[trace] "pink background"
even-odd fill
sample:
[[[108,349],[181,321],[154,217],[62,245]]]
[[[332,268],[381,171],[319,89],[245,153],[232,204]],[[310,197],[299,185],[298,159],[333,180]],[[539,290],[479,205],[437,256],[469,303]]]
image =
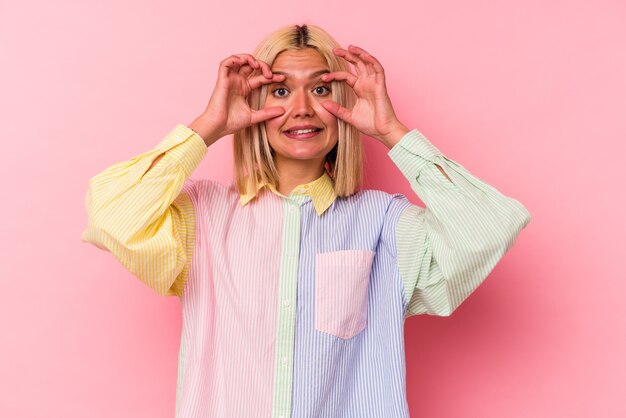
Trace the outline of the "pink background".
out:
[[[401,121],[420,130],[447,155],[527,207],[534,218],[488,279],[450,318],[412,317],[405,323],[410,413],[415,417],[623,417],[626,411],[622,397],[626,382],[625,304],[623,192],[626,89],[626,7],[622,1],[382,1],[372,6],[362,1],[272,2],[237,2],[95,1],[61,0],[54,2],[0,2],[0,131],[2,135],[2,177],[0,292],[0,417],[173,417],[181,316],[178,298],[160,298],[123,269],[111,255],[79,240],[87,221],[83,200],[89,178],[112,164],[151,149],[177,123],[190,123],[205,107],[213,87],[219,61],[232,53],[250,52],[264,35],[283,24],[314,23],[326,28],[344,45],[358,44],[379,58],[386,70],[390,94]],[[421,204],[379,143],[366,137],[368,187],[403,193]],[[227,181],[231,175],[231,139],[216,142],[193,176]]]

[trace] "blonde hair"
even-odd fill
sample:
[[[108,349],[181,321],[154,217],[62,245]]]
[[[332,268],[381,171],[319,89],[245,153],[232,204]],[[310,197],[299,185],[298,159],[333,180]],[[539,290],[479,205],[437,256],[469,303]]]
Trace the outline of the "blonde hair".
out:
[[[239,130],[234,135],[234,174],[236,187],[240,193],[256,190],[261,182],[268,182],[276,187],[279,178],[268,139],[264,122]],[[266,37],[257,47],[252,55],[257,59],[264,61],[271,67],[277,56],[285,50],[298,50],[306,48],[313,48],[325,59],[330,71],[350,71],[348,63],[334,55],[332,48],[340,46],[327,32],[315,25],[290,25],[275,31]],[[359,130],[338,118],[338,143],[326,156],[325,169],[333,180],[336,196],[348,196],[354,194],[360,187],[362,182],[363,150]],[[340,81],[332,81],[332,100],[347,108],[353,108],[355,96],[351,88]],[[249,94],[248,103],[252,109],[262,109],[268,89],[265,85]]]

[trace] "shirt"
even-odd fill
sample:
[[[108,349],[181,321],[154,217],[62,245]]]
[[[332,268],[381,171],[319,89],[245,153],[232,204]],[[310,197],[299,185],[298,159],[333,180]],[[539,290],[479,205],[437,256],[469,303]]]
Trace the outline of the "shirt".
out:
[[[310,183],[298,186],[286,197],[267,184],[240,196],[233,183],[225,185],[212,180],[188,178],[208,151],[203,139],[185,125],[178,124],[154,149],[110,167],[90,179],[85,201],[89,221],[81,239],[110,252],[125,268],[161,295],[180,296],[182,316],[175,417],[342,417],[408,417],[403,326],[405,318],[419,314],[448,316],[482,283],[530,220],[530,212],[518,201],[503,194],[443,154],[415,128],[404,136],[387,153],[427,207],[414,205],[403,195],[363,189],[348,197],[337,197],[327,174]],[[153,161],[163,153],[163,158],[148,172]],[[448,174],[450,181],[437,169],[437,164]]]

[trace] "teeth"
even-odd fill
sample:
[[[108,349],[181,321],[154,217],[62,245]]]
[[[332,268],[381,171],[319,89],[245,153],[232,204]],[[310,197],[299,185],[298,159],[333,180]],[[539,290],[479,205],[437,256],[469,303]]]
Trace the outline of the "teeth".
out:
[[[291,134],[302,134],[314,132],[318,129],[304,129],[302,130],[297,130],[287,131]]]

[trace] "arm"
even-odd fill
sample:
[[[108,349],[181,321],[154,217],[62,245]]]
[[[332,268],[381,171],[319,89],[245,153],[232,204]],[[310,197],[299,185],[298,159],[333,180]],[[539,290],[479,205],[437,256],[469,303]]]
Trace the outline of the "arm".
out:
[[[324,75],[322,79],[326,81],[345,81],[358,97],[351,110],[331,100],[321,103],[329,112],[358,128],[360,132],[377,139],[389,148],[389,155],[409,181],[412,188],[426,204],[427,208],[409,205],[400,214],[396,224],[396,252],[408,305],[406,316],[419,313],[429,313],[435,315],[449,315],[484,279],[515,240],[519,232],[530,222],[530,213],[517,201],[503,195],[494,188],[471,174],[463,167],[446,157],[416,130],[410,131],[397,118],[386,90],[384,69],[377,59],[361,48],[349,45],[348,49],[335,48],[333,52],[355,66],[357,74],[346,71],[338,71]]]
[[[456,162],[447,158],[416,129],[405,136],[387,153],[408,180],[412,188],[425,204],[427,208],[411,205],[400,214],[395,228],[397,260],[407,300],[406,317],[423,313],[447,317],[480,285],[512,245],[523,228],[530,222],[531,216],[527,209],[518,201],[505,195],[472,174]]]
[[[128,270],[161,295],[182,295],[186,281],[195,243],[195,214],[189,193],[193,192],[192,182],[186,180],[199,164],[210,145],[224,136],[251,125],[284,114],[284,108],[273,107],[256,110],[249,108],[246,97],[254,90],[265,84],[281,80],[284,75],[272,75],[269,65],[247,54],[236,54],[224,59],[220,64],[215,88],[204,112],[188,126],[178,124],[155,149],[126,161],[114,165],[90,179],[85,202],[88,214],[88,225],[82,236],[82,240],[112,253]]]
[[[180,123],[151,151],[113,165],[90,179],[85,201],[88,217],[88,224],[82,235],[81,239],[111,253],[129,271],[161,295],[181,295],[186,281],[195,241],[195,216],[190,197],[183,189],[186,180],[201,161],[208,148],[200,136]]]

